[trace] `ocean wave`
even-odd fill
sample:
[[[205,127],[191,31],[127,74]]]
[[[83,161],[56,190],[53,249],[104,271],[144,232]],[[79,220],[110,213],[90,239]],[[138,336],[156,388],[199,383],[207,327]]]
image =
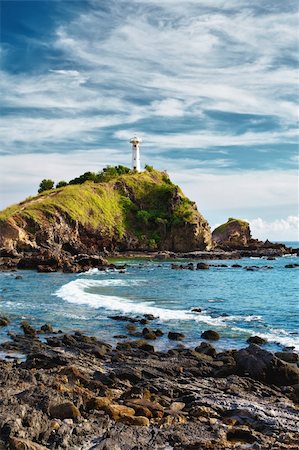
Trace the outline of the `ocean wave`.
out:
[[[264,339],[270,343],[277,343],[286,347],[294,347],[294,350],[299,351],[299,337],[296,337],[283,329],[269,329],[269,332],[263,333],[258,332],[252,329],[245,329],[237,327],[232,327],[232,330],[244,333],[244,332],[248,333],[252,335],[257,335]]]
[[[163,308],[155,305],[153,301],[143,301],[125,298],[119,296],[105,295],[98,292],[87,292],[91,289],[95,287],[99,288],[109,286],[121,286],[140,285],[147,280],[123,280],[115,279],[87,280],[82,278],[70,282],[59,289],[54,295],[59,297],[68,302],[78,304],[85,304],[94,308],[102,308],[111,311],[118,311],[125,314],[152,314],[159,317],[160,321],[177,320],[190,320],[212,326],[226,328],[229,322],[243,321],[248,322],[261,320],[261,316],[250,315],[248,316],[224,316],[213,317],[204,311],[199,313],[186,310]]]
[[[86,276],[101,275],[99,274],[104,275],[108,274],[108,271],[106,270],[101,270],[101,271],[97,268],[90,268],[90,269],[84,272],[81,272],[77,274],[78,278],[80,276]]]
[[[214,318],[204,313],[193,313],[188,310],[174,310],[155,306],[153,301],[142,302],[121,297],[88,292],[88,290],[94,287],[115,286],[127,286],[135,284],[141,284],[143,280],[134,281],[120,280],[95,280],[77,279],[61,287],[54,295],[68,302],[76,304],[85,304],[95,308],[102,308],[109,310],[119,311],[126,314],[152,314],[159,317],[161,321],[174,320],[192,320],[205,323],[209,325],[226,327],[225,321],[221,318]]]

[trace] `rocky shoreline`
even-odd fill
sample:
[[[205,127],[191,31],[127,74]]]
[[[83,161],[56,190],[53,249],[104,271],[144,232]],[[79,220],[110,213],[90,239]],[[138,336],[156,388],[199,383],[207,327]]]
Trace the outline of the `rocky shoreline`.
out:
[[[93,268],[101,270],[117,268],[122,269],[122,266],[116,265],[108,261],[108,259],[112,260],[123,259],[147,259],[160,261],[181,259],[198,260],[227,260],[240,259],[246,257],[253,257],[269,259],[269,260],[289,254],[295,256],[299,256],[299,249],[289,248],[282,244],[272,244],[272,246],[265,245],[258,248],[249,248],[225,250],[219,248],[214,250],[206,251],[198,251],[178,253],[167,251],[142,251],[104,252],[97,254],[72,254],[68,252],[60,250],[55,250],[48,248],[40,248],[34,251],[28,251],[19,253],[14,250],[4,249],[0,249],[0,271],[24,270],[35,270],[46,273],[60,271],[67,273],[81,273]]]
[[[211,340],[219,338],[212,331],[203,337],[203,342],[195,348],[185,348],[179,341],[177,348],[162,352],[156,351],[150,334],[161,335],[164,330],[153,330],[147,325],[153,318],[148,317],[111,317],[117,320],[122,320],[127,339],[120,342],[115,347],[79,332],[68,334],[53,330],[51,326],[46,324],[38,331],[26,322],[22,322],[23,334],[10,336],[10,340],[1,344],[0,351],[7,356],[0,361],[0,448],[36,450],[50,449],[113,450],[149,450],[250,449],[261,450],[298,449],[299,381],[298,356],[291,352],[270,353],[253,342],[261,342],[253,338],[245,349],[216,352]],[[180,341],[183,337],[174,331],[168,335],[169,339]],[[131,336],[138,330],[143,337],[132,341]],[[16,354],[25,355],[20,360]]]

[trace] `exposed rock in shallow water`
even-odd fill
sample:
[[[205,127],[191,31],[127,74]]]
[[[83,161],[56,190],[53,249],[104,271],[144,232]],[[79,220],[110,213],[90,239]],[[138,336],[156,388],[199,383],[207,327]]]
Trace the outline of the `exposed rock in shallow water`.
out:
[[[221,339],[219,333],[214,330],[205,330],[201,335],[202,338],[209,340],[213,340],[213,341]]]
[[[267,341],[267,340],[259,336],[252,336],[248,338],[247,341],[250,345],[252,342],[253,344],[262,345],[266,343]]]

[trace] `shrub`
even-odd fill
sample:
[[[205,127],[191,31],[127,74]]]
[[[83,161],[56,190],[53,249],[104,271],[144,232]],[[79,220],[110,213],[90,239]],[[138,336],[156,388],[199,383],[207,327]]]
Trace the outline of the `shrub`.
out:
[[[41,193],[45,191],[53,189],[54,185],[54,181],[50,179],[43,179],[40,184],[39,186],[38,193]]]
[[[149,165],[146,164],[144,167],[144,169],[148,172],[153,172],[154,170],[153,166]]]
[[[145,210],[139,210],[136,215],[138,221],[145,224],[148,224],[149,220],[150,220],[151,216],[150,212],[149,212]]]
[[[68,185],[69,184],[65,181],[60,181],[56,184],[56,188],[60,188]]]
[[[84,174],[71,180],[70,180],[69,184],[72,185],[78,184],[82,184],[87,181],[92,181],[97,182],[97,174],[93,172],[85,172]]]

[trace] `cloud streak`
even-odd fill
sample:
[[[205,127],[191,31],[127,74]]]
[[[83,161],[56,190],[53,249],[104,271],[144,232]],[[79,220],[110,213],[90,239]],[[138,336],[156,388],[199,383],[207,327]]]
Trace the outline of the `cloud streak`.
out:
[[[38,161],[45,161],[45,157],[57,162],[69,178],[83,171],[86,163],[104,164],[119,162],[128,164],[128,140],[135,131],[142,135],[144,143],[142,150],[144,159],[160,168],[167,168],[179,182],[185,183],[193,198],[201,200],[205,194],[209,202],[221,207],[218,186],[230,196],[233,181],[243,187],[230,198],[231,204],[238,209],[243,202],[254,209],[254,201],[266,205],[270,197],[274,209],[276,194],[277,204],[288,204],[291,195],[294,210],[294,195],[289,194],[296,182],[292,171],[296,160],[297,128],[297,17],[298,6],[295,1],[274,2],[219,0],[187,0],[183,2],[176,0],[87,0],[70,16],[63,12],[70,8],[71,2],[61,2],[60,14],[48,35],[43,33],[40,40],[34,35],[34,45],[43,50],[43,62],[30,53],[33,36],[21,36],[25,55],[32,63],[11,72],[6,62],[13,57],[13,42],[2,42],[2,70],[0,74],[1,98],[0,163],[2,168],[16,156],[14,170],[18,173],[18,165],[33,164],[31,175],[35,184],[40,176]],[[4,201],[16,200],[14,182],[12,177]],[[280,191],[273,186],[272,175],[280,186],[279,176],[288,180],[286,191]],[[259,187],[259,197],[253,193],[252,179]],[[26,192],[36,188],[29,178]],[[79,163],[83,148],[82,171]],[[275,193],[272,200],[269,185]],[[203,179],[210,190],[206,192]],[[248,160],[253,172],[248,171]],[[69,163],[69,154],[75,162]]]

